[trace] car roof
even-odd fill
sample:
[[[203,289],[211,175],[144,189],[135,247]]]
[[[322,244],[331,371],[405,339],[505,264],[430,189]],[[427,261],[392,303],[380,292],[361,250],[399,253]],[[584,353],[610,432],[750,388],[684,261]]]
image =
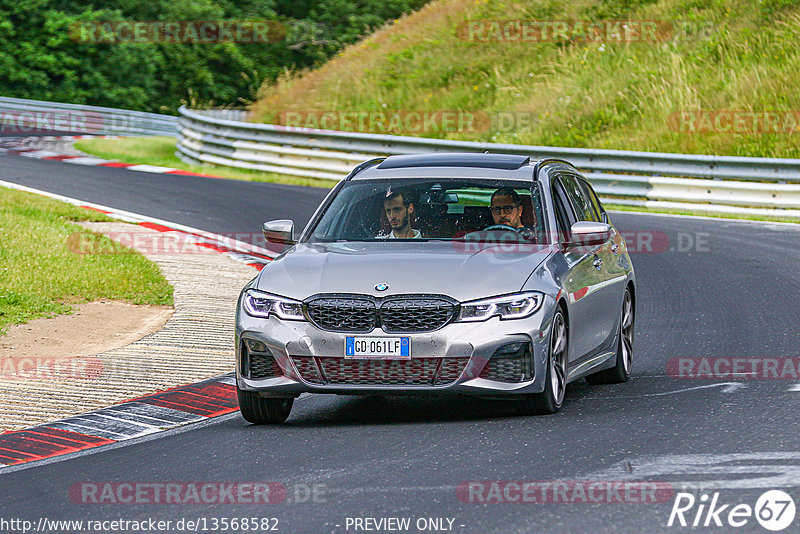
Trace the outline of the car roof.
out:
[[[529,156],[514,154],[464,153],[431,153],[412,155],[399,155],[376,159],[365,162],[356,167],[346,179],[351,180],[360,180],[390,178],[411,178],[415,177],[426,178],[484,178],[518,180],[535,180],[535,173],[541,165],[555,163],[573,170],[572,165],[562,160],[546,159],[532,162]]]
[[[530,156],[507,154],[465,153],[430,153],[428,154],[390,156],[378,165],[377,169],[387,169],[421,167],[473,167],[509,170],[516,170],[530,162]]]

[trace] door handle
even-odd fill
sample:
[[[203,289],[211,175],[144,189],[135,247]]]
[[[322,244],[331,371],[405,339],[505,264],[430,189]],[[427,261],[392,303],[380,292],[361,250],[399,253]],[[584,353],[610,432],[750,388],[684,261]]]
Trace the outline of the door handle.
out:
[[[602,260],[599,256],[595,255],[592,264],[597,270],[601,270]]]
[[[610,248],[612,252],[616,255],[618,254],[618,250],[619,246],[617,243],[613,243]]]

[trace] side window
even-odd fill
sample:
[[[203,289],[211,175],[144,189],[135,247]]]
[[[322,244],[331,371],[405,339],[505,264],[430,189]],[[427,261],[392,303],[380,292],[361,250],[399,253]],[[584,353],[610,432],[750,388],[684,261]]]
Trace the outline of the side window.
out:
[[[565,174],[560,177],[568,197],[576,213],[577,219],[581,221],[591,221],[600,222],[600,217],[586,194],[574,176]]]
[[[568,200],[561,181],[558,179],[553,182],[553,200],[555,208],[555,212],[558,229],[558,239],[563,242],[570,233],[570,229],[573,223],[576,222],[576,218]]]
[[[544,235],[546,228],[546,223],[542,211],[542,205],[541,192],[538,183],[535,183],[531,193],[531,198],[533,209],[534,229],[540,242],[546,242],[546,238]]]
[[[596,212],[599,216],[599,220],[602,222],[607,223],[608,219],[605,210],[602,206],[596,193],[589,183],[585,180],[579,178],[578,182],[584,191],[587,197],[590,201]]]

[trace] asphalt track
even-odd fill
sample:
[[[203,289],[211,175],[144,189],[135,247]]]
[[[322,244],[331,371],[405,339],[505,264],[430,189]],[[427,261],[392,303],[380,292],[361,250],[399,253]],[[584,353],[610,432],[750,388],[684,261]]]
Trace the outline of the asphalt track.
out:
[[[177,223],[224,235],[235,233],[250,232],[260,235],[262,223],[269,219],[292,218],[301,230],[328,191],[321,188],[302,188],[279,184],[270,184],[189,176],[130,171],[124,169],[67,164],[58,161],[44,160],[3,154],[0,158],[0,179],[86,201],[153,217],[162,218]],[[305,191],[299,196],[296,191]]]
[[[298,400],[287,424],[276,427],[253,427],[235,414],[124,446],[21,469],[0,469],[0,519],[53,520],[172,520],[205,518],[208,533],[214,518],[277,517],[279,533],[392,532],[385,529],[356,528],[355,518],[411,518],[410,532],[438,531],[415,528],[418,518],[452,518],[451,532],[687,532],[691,528],[667,525],[676,495],[655,503],[583,502],[576,492],[544,502],[479,503],[458,491],[468,481],[531,481],[587,484],[592,481],[659,481],[678,492],[687,484],[706,489],[692,490],[698,495],[719,493],[719,504],[754,504],[765,490],[783,489],[800,505],[800,381],[789,372],[781,378],[678,379],[667,374],[677,357],[798,358],[798,318],[800,226],[614,213],[613,221],[621,231],[656,236],[654,250],[633,253],[638,283],[634,376],[629,383],[609,386],[570,385],[562,412],[548,417],[515,417],[503,403],[465,398],[310,396]],[[220,233],[257,231],[265,219],[289,217],[303,225],[325,191],[285,186],[94,168],[0,155],[0,179]],[[287,489],[287,498],[276,504],[84,504],[69,489],[81,483],[277,482]],[[697,527],[692,532],[768,532],[752,517],[739,529],[725,523],[730,506],[720,517],[724,528]],[[317,499],[306,499],[306,488],[317,484]],[[698,510],[697,505],[684,515],[690,523]],[[785,532],[798,532],[799,517]]]

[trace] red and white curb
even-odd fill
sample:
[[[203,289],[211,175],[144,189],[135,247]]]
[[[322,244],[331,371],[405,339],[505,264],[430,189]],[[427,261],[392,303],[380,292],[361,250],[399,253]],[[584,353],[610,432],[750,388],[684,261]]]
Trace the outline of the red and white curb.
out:
[[[276,253],[265,248],[226,236],[209,232],[172,222],[84,201],[13,183],[0,180],[0,186],[40,195],[81,207],[101,212],[120,220],[139,225],[146,228],[163,232],[178,232],[184,235],[193,244],[223,253],[235,260],[246,264],[260,270],[275,257]]]
[[[123,403],[22,430],[0,434],[0,473],[3,468],[79,452],[160,432],[184,425],[235,412],[239,409],[233,372],[219,377],[130,400]],[[192,238],[195,244],[226,254],[259,270],[274,257],[274,252],[220,235],[163,220],[76,199],[0,180],[0,186],[37,194],[85,208],[99,211],[121,220],[164,232],[181,232]]]
[[[26,429],[0,434],[0,473],[3,468],[78,452],[153,434],[184,425],[235,412],[239,410],[234,375],[230,374],[134,399],[123,403]]]
[[[133,171],[202,177],[218,179],[222,177],[198,173],[167,167],[144,164],[133,164],[99,158],[92,156],[82,156],[71,154],[66,154],[44,149],[20,147],[5,148],[5,152],[31,158],[55,161],[88,166],[122,168]],[[46,136],[35,139],[46,141],[53,141],[102,138],[109,139],[117,138],[120,136]]]

